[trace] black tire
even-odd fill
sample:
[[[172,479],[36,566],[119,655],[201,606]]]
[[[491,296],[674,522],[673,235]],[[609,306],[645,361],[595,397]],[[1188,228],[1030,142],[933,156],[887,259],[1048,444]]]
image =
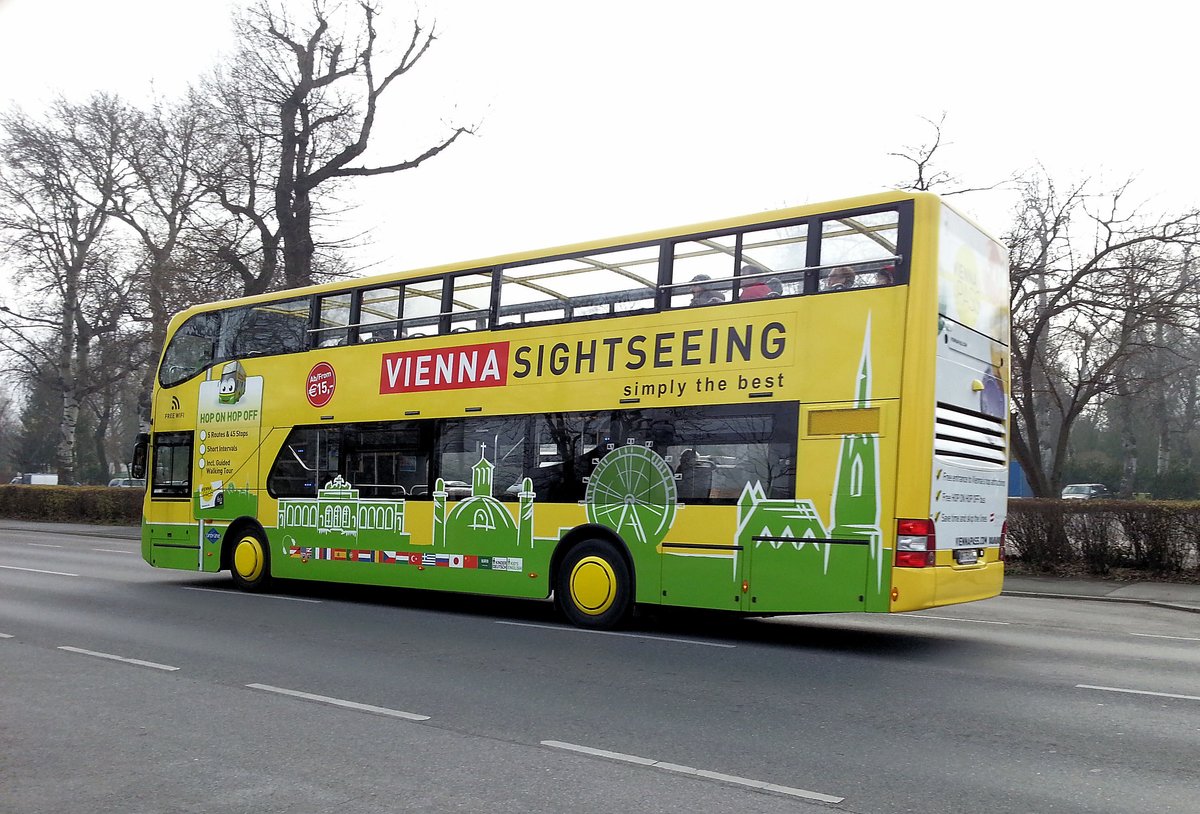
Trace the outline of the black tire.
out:
[[[246,529],[241,532],[233,543],[229,558],[230,569],[234,584],[243,591],[258,592],[266,590],[270,583],[270,559],[269,546],[261,533],[252,529]]]
[[[615,546],[606,541],[591,539],[574,546],[563,558],[555,575],[554,593],[556,603],[567,620],[579,627],[594,629],[610,629],[619,625],[628,617],[633,605],[632,580],[629,567]]]

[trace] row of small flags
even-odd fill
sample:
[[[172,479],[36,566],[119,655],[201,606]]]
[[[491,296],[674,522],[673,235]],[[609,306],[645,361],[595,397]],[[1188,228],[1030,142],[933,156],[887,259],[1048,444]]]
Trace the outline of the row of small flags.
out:
[[[519,572],[523,570],[523,558],[483,556],[456,554],[404,552],[379,550],[362,550],[304,547],[291,546],[288,550],[289,556],[309,560],[317,560],[399,564],[426,567],[440,567]]]

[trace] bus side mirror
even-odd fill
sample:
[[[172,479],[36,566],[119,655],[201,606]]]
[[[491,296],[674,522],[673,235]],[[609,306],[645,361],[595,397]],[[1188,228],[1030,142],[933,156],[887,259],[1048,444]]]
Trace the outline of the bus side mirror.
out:
[[[130,474],[132,478],[142,479],[146,477],[147,461],[148,456],[149,438],[148,434],[143,433],[138,435],[133,452],[130,468]]]

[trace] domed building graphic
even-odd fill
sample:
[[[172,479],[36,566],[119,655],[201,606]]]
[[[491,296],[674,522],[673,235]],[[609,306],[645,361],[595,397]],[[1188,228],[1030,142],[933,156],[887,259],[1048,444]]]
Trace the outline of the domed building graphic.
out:
[[[530,477],[523,478],[521,490],[518,494],[519,504],[518,519],[514,520],[506,506],[492,495],[494,465],[486,459],[486,445],[481,445],[480,459],[472,468],[472,495],[457,503],[447,514],[446,503],[448,495],[444,479],[439,478],[435,481],[432,540],[434,547],[445,547],[451,542],[458,546],[468,542],[473,548],[497,550],[512,546],[529,548],[533,547],[533,500],[535,496]]]

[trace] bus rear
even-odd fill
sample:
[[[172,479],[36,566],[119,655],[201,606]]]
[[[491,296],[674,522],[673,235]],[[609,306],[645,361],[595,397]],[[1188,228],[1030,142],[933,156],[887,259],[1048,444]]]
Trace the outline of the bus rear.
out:
[[[907,516],[897,518],[891,611],[905,611],[976,600],[999,595],[1003,580],[1003,546],[1007,499],[1009,356],[1008,263],[1004,247],[937,198],[918,201],[918,219],[927,219],[926,235],[937,235],[936,247],[926,247],[936,258],[936,278],[914,292],[908,334],[920,366],[932,364],[933,376],[910,376],[924,393],[911,393],[906,444],[916,460],[931,465],[928,478],[915,478],[899,505],[905,505]]]

